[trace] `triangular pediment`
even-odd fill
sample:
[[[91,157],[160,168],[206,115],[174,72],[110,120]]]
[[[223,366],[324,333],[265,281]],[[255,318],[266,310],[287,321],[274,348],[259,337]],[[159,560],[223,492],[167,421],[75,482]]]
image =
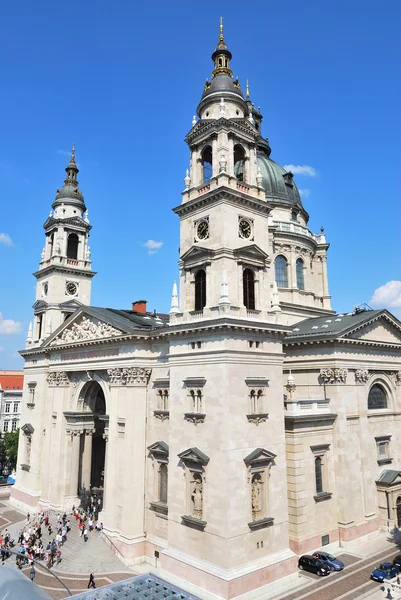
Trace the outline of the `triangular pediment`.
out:
[[[200,465],[205,465],[209,462],[210,458],[197,448],[194,447],[182,452],[177,456],[185,463],[194,463]]]
[[[357,329],[348,332],[343,336],[347,338],[370,341],[383,343],[390,343],[401,344],[401,323],[386,310],[373,320],[367,322],[360,325]]]
[[[158,441],[153,444],[147,447],[150,454],[156,458],[162,458],[167,460],[169,455],[169,447],[167,443],[163,441]]]
[[[34,303],[33,308],[35,311],[45,310],[47,308],[48,304],[43,300],[38,300]]]
[[[381,473],[376,482],[377,485],[388,487],[389,486],[394,486],[401,485],[401,472],[397,470],[385,469]]]
[[[260,247],[255,244],[252,244],[247,246],[238,248],[234,251],[235,258],[258,266],[262,265],[264,266],[269,260],[268,254],[263,251]]]
[[[191,264],[198,264],[204,262],[206,262],[211,259],[214,255],[214,251],[210,249],[200,246],[192,246],[188,251],[181,256],[181,259],[186,265]]]
[[[265,449],[261,448],[257,448],[246,457],[244,459],[246,466],[251,467],[261,466],[273,462],[276,457],[276,455]]]
[[[88,309],[81,308],[56,330],[48,339],[44,345],[47,347],[60,346],[68,344],[114,338],[128,333],[113,326],[111,323],[101,319],[95,315],[90,313]]]

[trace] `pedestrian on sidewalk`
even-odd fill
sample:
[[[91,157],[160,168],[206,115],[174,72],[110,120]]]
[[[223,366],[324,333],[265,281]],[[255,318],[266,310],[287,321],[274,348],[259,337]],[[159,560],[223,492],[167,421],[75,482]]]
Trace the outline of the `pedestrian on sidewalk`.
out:
[[[90,575],[88,585],[87,587],[88,589],[92,587],[95,588],[96,588],[96,585],[93,572],[91,572]]]
[[[36,573],[33,563],[30,570],[30,578],[32,582],[33,582],[36,575]]]
[[[88,530],[85,528],[83,532],[84,541],[87,542],[88,540]]]

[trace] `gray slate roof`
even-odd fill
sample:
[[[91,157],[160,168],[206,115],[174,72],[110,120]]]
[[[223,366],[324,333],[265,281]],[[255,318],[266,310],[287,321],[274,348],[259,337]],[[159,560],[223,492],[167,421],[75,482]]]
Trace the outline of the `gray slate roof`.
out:
[[[378,483],[391,484],[395,481],[400,474],[400,471],[396,470],[386,469],[382,471],[382,472],[377,480]]]
[[[359,312],[351,313],[330,315],[322,317],[310,318],[295,324],[292,330],[285,339],[284,343],[306,339],[330,339],[342,337],[351,332],[355,329],[382,315],[386,315],[396,322],[398,320],[386,310],[381,309],[379,310],[367,310]]]
[[[190,594],[158,577],[150,574],[146,574],[121,581],[110,585],[73,596],[77,600],[161,600],[200,600],[198,596]]]
[[[169,321],[169,315],[148,313],[144,314],[129,310],[95,307],[85,307],[85,311],[103,320],[114,323],[117,328],[119,323],[121,327],[131,330],[144,329],[148,330],[155,329],[166,326]]]

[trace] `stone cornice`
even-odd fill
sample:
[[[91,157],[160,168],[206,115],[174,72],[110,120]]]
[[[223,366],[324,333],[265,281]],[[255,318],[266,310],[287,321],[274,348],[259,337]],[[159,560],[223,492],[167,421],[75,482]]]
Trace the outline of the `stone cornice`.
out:
[[[50,275],[52,273],[57,272],[61,272],[73,275],[78,275],[90,278],[94,277],[98,273],[96,272],[69,266],[65,265],[52,264],[48,266],[33,273],[33,276],[39,278]]]
[[[43,227],[48,230],[54,226],[62,225],[66,225],[74,228],[75,229],[79,229],[89,231],[93,228],[91,225],[79,217],[69,217],[64,219],[60,218],[49,217],[44,224]]]
[[[372,347],[377,347],[401,349],[401,343],[395,343],[380,341],[376,341],[364,340],[349,338],[340,338],[334,337],[332,338],[302,339],[295,341],[284,341],[282,346],[298,346],[319,344],[358,345]]]
[[[267,216],[271,211],[271,207],[266,201],[256,198],[244,193],[225,186],[221,186],[186,202],[172,209],[180,217],[188,215],[213,204],[228,203],[237,206],[249,208],[260,214]]]
[[[260,137],[260,133],[256,129],[251,126],[246,118],[234,119],[228,119],[224,117],[218,118],[220,119],[199,120],[195,126],[187,135],[185,139],[186,143],[191,147],[203,142],[205,138],[223,129],[227,130],[232,134],[236,133],[243,138],[245,135],[249,141],[256,143]]]
[[[257,324],[244,320],[223,318],[225,319],[210,319],[193,323],[186,322],[148,331],[140,330],[124,335],[112,338],[87,340],[76,342],[67,343],[63,345],[31,348],[25,349],[20,351],[21,356],[26,357],[37,355],[48,355],[51,353],[58,353],[68,349],[82,348],[88,346],[98,346],[104,344],[110,345],[111,344],[117,345],[130,341],[138,340],[163,339],[167,340],[174,336],[189,337],[195,334],[214,332],[223,332],[230,331],[235,332],[267,334],[280,337],[284,337],[290,330],[289,326],[281,325],[277,325],[273,323],[263,322]]]

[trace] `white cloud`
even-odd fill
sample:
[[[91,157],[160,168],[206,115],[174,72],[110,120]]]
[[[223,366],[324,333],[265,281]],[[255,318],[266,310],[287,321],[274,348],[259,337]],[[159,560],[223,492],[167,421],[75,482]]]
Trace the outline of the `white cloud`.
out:
[[[2,313],[0,313],[0,334],[7,335],[11,335],[15,334],[20,333],[21,329],[21,323],[17,321],[11,320],[13,319],[3,319]]]
[[[305,189],[299,189],[299,194],[300,192],[301,197],[305,197],[306,198],[310,196],[311,190],[307,188],[303,188]]]
[[[0,353],[4,351],[4,347],[2,346],[0,346]]]
[[[13,242],[9,235],[5,233],[0,233],[0,244],[2,244],[8,246],[12,246],[13,244]]]
[[[374,305],[382,305],[390,307],[401,307],[401,281],[392,280],[380,287],[375,290],[371,299],[370,303]]]
[[[164,243],[165,242],[159,241],[155,241],[151,239],[148,240],[148,241],[141,245],[144,245],[142,246],[148,249],[148,254],[152,255],[153,254],[157,253]]]
[[[289,165],[284,165],[284,170],[285,168],[287,172],[291,172],[295,175],[303,175],[313,177],[317,176],[317,172],[314,167],[307,165],[297,165],[287,164]]]
[[[71,151],[64,150],[60,149],[56,150],[57,154],[65,155],[69,157],[71,156]]]

